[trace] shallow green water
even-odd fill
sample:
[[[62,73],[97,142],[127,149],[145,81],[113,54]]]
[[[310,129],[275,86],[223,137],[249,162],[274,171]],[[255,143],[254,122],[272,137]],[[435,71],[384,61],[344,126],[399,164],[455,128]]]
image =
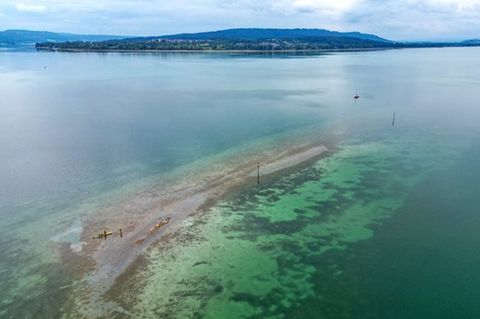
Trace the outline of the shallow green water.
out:
[[[195,162],[204,166],[221,153],[241,153],[243,146],[253,145],[250,149],[303,134],[316,143],[333,136],[337,146],[327,157],[230,195],[206,213],[186,220],[180,235],[148,250],[145,267],[133,275],[128,292],[114,299],[124,311],[116,316],[179,318],[373,318],[478,317],[477,234],[480,230],[477,216],[480,148],[477,100],[479,83],[477,48],[461,48],[348,53],[320,56],[164,55],[70,54],[6,52],[0,54],[0,93],[5,97],[0,107],[0,146],[5,164],[0,169],[0,281],[0,317],[51,318],[70,313],[62,307],[76,270],[65,267],[57,248],[63,241],[77,243],[83,222],[89,215],[150,183],[163,179]],[[357,87],[362,99],[354,103],[352,95]],[[395,128],[391,124],[393,111],[397,113]]]
[[[405,317],[420,318],[426,314],[424,309],[412,306],[407,310],[398,311],[405,305],[401,297],[411,289],[426,288],[425,295],[417,292],[416,298],[432,298],[430,287],[408,287],[412,280],[404,282],[394,276],[409,270],[416,279],[418,270],[407,262],[413,256],[402,250],[404,261],[403,268],[387,264],[391,254],[388,242],[378,242],[375,232],[391,225],[398,214],[410,214],[412,192],[420,190],[426,177],[441,175],[446,167],[450,167],[469,146],[455,141],[414,134],[402,136],[389,132],[380,140],[362,139],[362,143],[352,141],[342,145],[335,154],[307,168],[284,177],[268,185],[253,188],[226,201],[201,218],[202,223],[196,226],[185,226],[185,234],[167,245],[152,249],[149,254],[149,272],[138,274],[140,294],[137,300],[122,300],[128,306],[134,304],[135,313],[142,314],[146,317],[189,317],[224,318],[401,318]],[[388,234],[390,241],[403,240],[405,229],[410,225],[395,226]],[[417,261],[420,272],[428,273],[425,263]],[[439,178],[437,185],[448,183],[448,179]],[[416,228],[416,221],[413,217],[409,222]],[[430,212],[417,208],[417,214]],[[384,274],[383,281],[378,279],[377,274]],[[397,249],[401,249],[403,243],[396,243]],[[383,267],[387,267],[393,273],[387,273]],[[450,271],[457,271],[453,264]],[[381,245],[371,251],[373,245]],[[479,182],[476,177],[470,182]]]

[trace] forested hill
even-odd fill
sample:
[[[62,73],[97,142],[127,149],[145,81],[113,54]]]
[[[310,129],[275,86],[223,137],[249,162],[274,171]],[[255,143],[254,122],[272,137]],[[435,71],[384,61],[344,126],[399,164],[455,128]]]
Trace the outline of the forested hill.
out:
[[[79,51],[146,51],[150,50],[161,51],[304,51],[327,50],[353,50],[399,48],[442,47],[469,46],[478,46],[480,43],[472,41],[453,43],[436,43],[432,42],[410,43],[393,42],[374,35],[352,32],[345,33],[320,29],[230,29],[226,30],[198,33],[170,35],[147,37],[140,37],[103,41],[96,42],[90,41],[49,42],[37,43],[36,47],[40,50]]]
[[[52,43],[41,43],[37,44],[37,49],[61,50],[110,51],[151,50],[212,51],[294,51],[341,49],[360,49],[383,48],[393,47],[391,43],[342,37],[312,37],[308,38],[276,39],[254,40],[233,40],[229,39],[201,40],[158,39],[146,40],[131,39],[96,42],[74,42]]]
[[[201,51],[216,50],[236,50],[243,51],[248,50],[259,51],[304,50],[347,49],[357,49],[380,48],[393,46],[393,42],[374,35],[357,32],[340,32],[321,29],[303,29],[241,28],[207,32],[141,37],[105,41],[92,43],[87,41],[73,41],[62,43],[51,43],[45,42],[36,44],[38,49],[64,50],[94,50],[98,51],[109,50],[197,50]]]
[[[480,39],[469,39],[471,40],[466,40],[461,43],[470,44],[480,44]]]
[[[184,40],[251,40],[251,41],[267,39],[295,39],[319,37],[351,38],[382,42],[392,42],[375,35],[356,32],[343,32],[331,31],[323,29],[302,29],[298,28],[294,29],[252,28],[240,28],[236,29],[229,29],[217,31],[194,33],[187,33],[171,35],[167,35],[152,37],[140,37],[135,39],[140,40],[167,39]]]

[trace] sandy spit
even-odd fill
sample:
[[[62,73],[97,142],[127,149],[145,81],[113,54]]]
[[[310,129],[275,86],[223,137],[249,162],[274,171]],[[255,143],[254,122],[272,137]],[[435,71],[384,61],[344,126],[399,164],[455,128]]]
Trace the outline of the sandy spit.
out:
[[[163,236],[173,233],[188,216],[209,208],[231,191],[249,183],[256,184],[257,172],[257,163],[260,162],[260,173],[262,177],[292,168],[305,162],[325,155],[329,149],[323,145],[302,144],[304,145],[291,145],[287,148],[271,150],[255,156],[248,155],[220,163],[215,163],[195,172],[194,176],[186,174],[182,179],[145,189],[125,198],[91,217],[85,225],[82,239],[85,243],[81,256],[94,262],[94,270],[87,272],[77,288],[77,295],[81,295],[82,303],[74,312],[85,317],[94,318],[113,310],[119,311],[118,305],[103,300],[103,296],[112,286],[120,275],[139,258],[148,246],[157,241]],[[114,233],[106,240],[93,239],[92,234],[101,233],[105,228]],[[167,217],[171,218],[167,224],[158,229],[154,227]],[[118,232],[122,228],[122,239]]]

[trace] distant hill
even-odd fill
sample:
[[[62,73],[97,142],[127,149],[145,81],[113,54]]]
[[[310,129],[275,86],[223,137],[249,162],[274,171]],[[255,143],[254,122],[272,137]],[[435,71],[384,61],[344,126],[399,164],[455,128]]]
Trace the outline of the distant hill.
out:
[[[470,40],[462,42],[397,42],[388,40],[375,35],[356,32],[340,32],[321,29],[285,29],[243,28],[241,29],[230,29],[210,32],[190,33],[144,37],[138,37],[118,39],[113,38],[105,41],[99,41],[98,35],[94,40],[74,40],[76,39],[37,42],[36,48],[40,50],[79,51],[207,51],[266,51],[270,52],[291,51],[345,50],[355,50],[409,48],[446,47],[480,46],[480,40]]]
[[[480,44],[480,39],[469,39],[471,40],[466,40],[461,43],[470,44]]]
[[[58,33],[43,31],[17,30],[7,30],[3,31],[0,31],[0,43],[17,45],[20,44],[34,44],[40,42],[54,42],[77,41],[103,41],[115,39],[121,39],[126,37],[124,36],[102,35],[86,35],[63,33]]]
[[[236,29],[229,29],[216,31],[195,33],[186,33],[169,35],[133,38],[137,40],[170,39],[181,40],[248,40],[253,41],[269,39],[296,39],[320,37],[351,38],[381,42],[393,42],[386,39],[370,34],[366,34],[358,32],[343,32],[331,31],[323,29],[283,29],[261,28],[238,28]]]
[[[87,42],[83,41],[54,43],[55,42],[37,43],[36,48],[43,50],[66,51],[178,51],[304,51],[327,50],[339,50],[387,48],[395,47],[395,43],[375,41],[346,37],[301,37],[303,38],[269,39],[256,39],[252,40],[236,39],[188,39],[154,38],[139,38],[93,42]]]

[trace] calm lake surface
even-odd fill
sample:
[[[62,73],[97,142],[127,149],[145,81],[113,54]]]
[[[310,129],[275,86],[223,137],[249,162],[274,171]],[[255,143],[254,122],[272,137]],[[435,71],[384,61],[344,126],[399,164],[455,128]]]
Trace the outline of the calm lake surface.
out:
[[[74,309],[70,288],[78,279],[68,268],[59,251],[66,245],[75,252],[81,250],[80,236],[85,219],[102,207],[154,180],[164,179],[194,163],[206,163],[226,152],[242,152],[242,147],[256,147],[303,134],[313,139],[334,141],[335,146],[326,157],[286,172],[262,184],[228,196],[203,215],[194,217],[182,228],[189,240],[178,238],[149,248],[145,255],[145,267],[132,273],[128,289],[111,297],[117,308],[111,316],[124,318],[480,318],[480,252],[480,107],[479,101],[480,77],[480,48],[442,48],[306,55],[176,54],[116,54],[28,52],[0,52],[0,318],[44,318],[71,317]],[[353,100],[356,89],[361,97]]]

